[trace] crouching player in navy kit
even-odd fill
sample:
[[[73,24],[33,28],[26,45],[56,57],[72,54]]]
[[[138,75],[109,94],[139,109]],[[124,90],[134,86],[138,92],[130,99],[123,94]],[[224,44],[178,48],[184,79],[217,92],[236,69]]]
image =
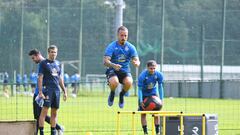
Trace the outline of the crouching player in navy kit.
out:
[[[51,108],[51,116],[50,120],[51,126],[51,135],[56,135],[57,112],[59,108],[60,100],[60,92],[59,85],[63,91],[64,95],[63,99],[64,99],[65,102],[67,97],[67,92],[64,85],[64,81],[62,75],[59,61],[56,60],[58,48],[54,45],[50,45],[48,49],[48,58],[40,62],[39,66],[38,81],[39,94],[38,96],[44,99],[44,102],[42,110],[40,115],[39,122],[40,135],[44,135],[44,122],[46,115],[47,117],[48,109]]]
[[[39,106],[35,100],[36,96],[37,98],[38,92],[38,88],[34,85],[33,85],[35,89],[34,88],[33,102],[33,106],[34,120],[35,118],[37,122],[36,129],[36,135],[38,134],[39,122],[39,118],[41,111],[42,108]],[[37,49],[32,49],[34,50],[30,50],[28,55],[31,57],[32,61],[36,63],[37,64],[41,62],[41,61],[45,59]],[[59,135],[62,135],[63,133],[63,127],[58,124],[56,124],[56,130],[57,130]],[[50,124],[50,117],[48,116],[46,116],[45,121]],[[34,77],[34,78],[31,79],[33,79],[33,83],[35,82],[35,78],[34,80],[36,72],[35,74],[34,72],[34,75],[32,77]]]
[[[161,72],[157,71],[156,72],[157,63],[153,60],[149,60],[147,63],[147,69],[143,71],[142,72],[139,76],[138,81],[138,93],[139,107],[139,111],[143,111],[144,105],[143,103],[144,99],[150,96],[157,96],[157,94],[158,94],[160,99],[161,101],[161,105],[163,105],[163,99],[164,95],[163,88],[163,75]],[[141,122],[144,133],[144,135],[146,135],[148,134],[147,127],[146,114],[141,114]],[[159,117],[155,117],[155,130],[157,135],[160,135],[159,130]],[[158,88],[156,88],[156,84],[158,84]],[[157,93],[157,89],[158,91],[158,93]]]
[[[130,71],[129,65],[130,61],[137,68],[140,64],[139,58],[136,49],[132,44],[127,41],[128,37],[128,30],[126,27],[122,26],[118,28],[117,33],[118,40],[113,42],[108,45],[105,51],[104,58],[104,65],[107,66],[106,76],[107,76],[109,86],[111,91],[109,96],[108,99],[108,105],[112,107],[114,100],[115,90],[120,82],[123,86],[123,88],[119,95],[119,107],[122,108],[124,107],[124,97],[125,93],[129,90],[132,85],[133,81]]]

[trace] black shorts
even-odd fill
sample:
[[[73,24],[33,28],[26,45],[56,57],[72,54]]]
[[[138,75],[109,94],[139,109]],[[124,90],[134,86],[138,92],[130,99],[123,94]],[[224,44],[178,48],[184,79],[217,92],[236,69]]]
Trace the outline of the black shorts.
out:
[[[6,84],[8,83],[8,80],[4,80],[3,83]]]
[[[35,99],[37,95],[34,94],[33,99],[33,109],[34,119],[37,119],[35,120],[39,119],[40,113],[41,115],[41,110],[42,108],[36,103]]]
[[[76,83],[72,83],[71,86],[72,87],[76,87]]]
[[[31,88],[36,88],[36,84],[34,83],[32,83],[31,86]]]
[[[4,80],[3,82],[3,86],[7,86],[8,84],[8,80]]]
[[[108,69],[106,72],[106,74],[108,82],[109,82],[109,79],[114,76],[117,76],[119,80],[119,81],[122,85],[123,83],[124,78],[128,76],[131,77],[132,77],[131,73],[127,72],[120,71],[116,71],[112,69]]]

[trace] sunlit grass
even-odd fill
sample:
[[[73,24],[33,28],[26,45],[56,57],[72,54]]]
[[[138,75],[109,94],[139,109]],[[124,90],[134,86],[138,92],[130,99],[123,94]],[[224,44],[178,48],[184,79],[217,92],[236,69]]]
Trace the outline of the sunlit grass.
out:
[[[81,92],[77,98],[73,98],[69,95],[67,102],[63,102],[61,98],[61,103],[59,111],[58,122],[65,126],[65,134],[80,135],[85,135],[88,130],[98,135],[108,135],[115,134],[116,126],[116,122],[117,112],[124,110],[132,111],[136,111],[138,107],[137,104],[137,96],[131,96],[125,98],[126,102],[124,109],[119,110],[118,105],[118,97],[115,98],[115,103],[110,109],[107,105],[107,94],[101,93],[95,93],[93,96],[91,93]],[[219,119],[219,135],[235,135],[240,134],[240,104],[239,100],[204,99],[194,98],[165,98],[164,103],[163,111],[182,111],[185,113],[206,113],[217,114]],[[32,106],[32,97],[28,96],[9,97],[11,98],[0,97],[0,120],[14,120],[33,119]],[[122,130],[129,130],[129,132],[125,132],[125,134],[131,134],[131,115],[127,116],[122,116],[121,124]],[[136,122],[136,127],[139,133],[141,133],[140,117],[137,114],[135,117]],[[47,123],[46,125],[46,129],[49,129]],[[149,128],[151,125],[149,120]]]

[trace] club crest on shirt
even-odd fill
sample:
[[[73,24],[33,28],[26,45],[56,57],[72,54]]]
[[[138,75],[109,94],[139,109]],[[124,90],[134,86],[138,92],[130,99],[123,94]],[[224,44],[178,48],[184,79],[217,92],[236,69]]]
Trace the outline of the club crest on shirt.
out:
[[[154,86],[154,84],[153,83],[149,83],[147,86],[148,89],[152,89]]]
[[[58,76],[58,73],[56,68],[53,68],[52,71],[52,75],[54,76]]]
[[[120,54],[122,55],[119,55],[118,60],[118,62],[125,62],[126,60],[126,58],[124,54]]]

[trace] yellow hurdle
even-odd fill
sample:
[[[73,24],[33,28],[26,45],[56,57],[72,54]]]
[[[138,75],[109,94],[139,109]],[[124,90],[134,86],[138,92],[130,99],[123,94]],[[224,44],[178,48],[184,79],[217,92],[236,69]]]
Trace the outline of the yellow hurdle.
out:
[[[166,116],[175,116],[180,117],[180,135],[184,135],[184,126],[183,122],[184,124],[183,117],[186,116],[191,116],[189,117],[194,116],[192,117],[197,116],[202,116],[202,135],[205,135],[206,129],[206,124],[205,126],[206,120],[205,114],[185,114],[181,113],[179,114],[153,114],[152,117],[153,115],[152,120],[153,125],[154,123],[154,117],[163,117],[163,124],[162,135],[166,135]],[[154,135],[154,132],[152,132],[152,135]]]
[[[131,114],[132,116],[132,134],[135,135],[136,135],[135,116],[135,114],[152,114],[152,135],[155,135],[155,130],[154,125],[155,127],[154,118],[155,117],[161,117],[163,118],[163,122],[162,135],[166,135],[166,117],[169,116],[175,116],[180,117],[180,135],[184,135],[184,121],[183,117],[186,116],[202,116],[202,135],[205,135],[206,129],[206,124],[205,126],[206,120],[205,114],[196,114],[190,113],[184,114],[183,112],[169,111],[120,111],[118,112],[117,113],[117,128],[116,133],[118,135],[120,135],[120,119],[121,121],[120,115],[123,114]]]
[[[115,134],[120,135],[120,115],[123,114],[131,114],[132,116],[132,134],[135,135],[136,135],[135,118],[135,114],[150,114],[154,115],[155,114],[168,115],[175,114],[175,115],[183,113],[181,112],[167,111],[163,112],[165,111],[119,111],[117,114],[117,133]],[[154,121],[152,124],[152,135],[154,135],[155,131],[154,125]]]

